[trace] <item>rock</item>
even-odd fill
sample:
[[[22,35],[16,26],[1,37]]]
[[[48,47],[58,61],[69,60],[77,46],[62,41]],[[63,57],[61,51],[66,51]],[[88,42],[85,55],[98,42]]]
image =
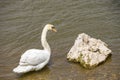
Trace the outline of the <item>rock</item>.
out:
[[[100,39],[96,39],[91,37],[84,33],[81,34],[80,33],[75,41],[74,45],[72,47],[67,55],[67,59],[70,61],[76,62],[80,62],[81,65],[86,68],[92,68],[96,66],[102,62],[106,60],[107,57],[111,54],[111,50],[108,48],[106,47],[108,46],[104,41],[103,43]]]

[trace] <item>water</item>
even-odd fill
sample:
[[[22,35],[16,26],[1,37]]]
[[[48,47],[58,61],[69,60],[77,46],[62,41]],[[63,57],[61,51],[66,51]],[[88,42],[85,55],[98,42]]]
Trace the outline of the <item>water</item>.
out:
[[[0,0],[0,80],[116,80],[120,79],[120,61],[119,63],[120,57],[120,4],[120,0]],[[103,64],[99,66],[94,69],[90,70],[85,69],[78,64],[80,63],[73,63],[69,62],[66,60],[66,56],[68,52],[72,46],[77,35],[82,32],[86,33],[93,37],[98,38],[107,43],[112,51],[112,56]],[[40,71],[36,72],[32,72],[22,75],[16,75],[16,74],[12,72],[12,69],[16,67],[18,64],[21,54],[25,52],[27,50],[33,48],[42,49],[42,47],[40,41],[41,32],[45,24],[48,24],[46,23],[50,23],[55,25],[58,31],[59,32],[55,33],[49,32],[47,38],[52,50],[52,53],[50,61],[48,65]]]

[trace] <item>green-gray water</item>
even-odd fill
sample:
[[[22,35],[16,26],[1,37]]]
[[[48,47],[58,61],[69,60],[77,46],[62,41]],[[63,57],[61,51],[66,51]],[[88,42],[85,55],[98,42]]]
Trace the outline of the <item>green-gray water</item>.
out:
[[[0,0],[0,80],[119,80],[120,78],[120,0]],[[107,43],[112,51],[112,56],[103,64],[99,66],[94,69],[89,70],[85,69],[78,64],[69,62],[66,59],[67,52],[69,51],[73,44],[75,39],[79,33],[83,33],[83,32],[93,37],[98,38]],[[47,38],[52,50],[52,53],[50,61],[48,65],[40,71],[36,72],[32,72],[22,75],[16,75],[16,74],[12,72],[12,69],[16,67],[18,64],[21,54],[25,52],[27,50],[33,48],[42,49],[40,39],[42,29],[46,23],[50,23],[55,25],[58,31],[57,33],[49,32]]]

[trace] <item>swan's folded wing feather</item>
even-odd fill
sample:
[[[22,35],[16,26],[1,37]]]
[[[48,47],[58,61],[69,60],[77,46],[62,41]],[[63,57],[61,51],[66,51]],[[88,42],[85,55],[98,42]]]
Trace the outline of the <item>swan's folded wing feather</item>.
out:
[[[33,50],[29,50],[24,53],[21,57],[20,62],[19,64],[22,65],[34,65],[32,66],[37,65],[44,62],[44,60],[45,62],[47,58],[46,54],[47,52],[43,50],[41,50],[31,49]]]

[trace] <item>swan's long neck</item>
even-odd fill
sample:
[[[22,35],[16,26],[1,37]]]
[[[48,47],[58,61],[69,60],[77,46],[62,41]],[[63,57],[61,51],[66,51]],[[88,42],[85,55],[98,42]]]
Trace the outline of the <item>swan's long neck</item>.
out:
[[[48,31],[47,27],[44,27],[43,32],[42,30],[41,41],[42,45],[44,49],[45,50],[49,51],[50,53],[51,51],[50,47],[46,39],[47,31]]]

